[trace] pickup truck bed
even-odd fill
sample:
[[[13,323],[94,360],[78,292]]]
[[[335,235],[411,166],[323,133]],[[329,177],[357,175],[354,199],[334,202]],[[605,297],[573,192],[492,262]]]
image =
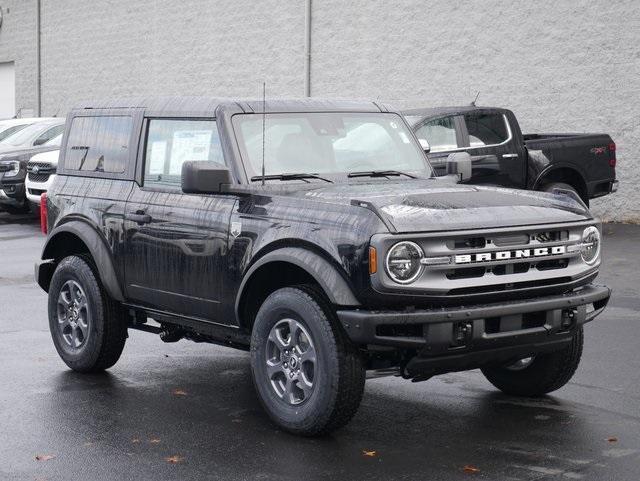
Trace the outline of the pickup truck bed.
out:
[[[428,142],[430,159],[439,173],[443,173],[448,155],[454,152],[465,151],[471,155],[473,168],[471,183],[535,190],[544,190],[560,183],[570,186],[588,205],[589,199],[602,196],[617,191],[617,182],[615,174],[616,158],[616,146],[608,134],[566,133],[545,133],[523,134],[514,113],[507,109],[467,106],[408,110],[403,112],[418,138]]]

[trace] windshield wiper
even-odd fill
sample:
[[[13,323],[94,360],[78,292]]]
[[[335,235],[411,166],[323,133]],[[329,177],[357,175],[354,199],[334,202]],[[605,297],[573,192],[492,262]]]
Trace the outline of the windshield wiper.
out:
[[[309,173],[290,173],[288,174],[276,174],[268,175],[264,176],[264,180],[284,180],[282,181],[291,180],[303,180],[307,182],[309,181],[306,179],[318,179],[330,183],[334,182],[326,178],[322,177],[317,174]],[[252,182],[261,181],[263,178],[263,176],[253,176],[250,180]]]
[[[373,171],[368,171],[352,172],[348,174],[348,177],[377,177],[400,176],[405,176],[411,178],[416,178],[416,176],[409,174],[405,172],[393,170],[371,170]]]

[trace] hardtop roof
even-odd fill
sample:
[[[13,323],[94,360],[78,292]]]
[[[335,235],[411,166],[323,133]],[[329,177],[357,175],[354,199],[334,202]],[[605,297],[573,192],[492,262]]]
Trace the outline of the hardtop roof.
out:
[[[423,118],[447,115],[465,114],[465,113],[477,111],[490,110],[504,113],[508,109],[485,106],[480,106],[466,105],[468,106],[430,107],[406,109],[401,112],[404,116],[418,116]]]
[[[259,99],[250,99],[198,96],[172,96],[168,97],[142,97],[110,98],[79,103],[73,110],[75,111],[91,109],[141,109],[158,115],[162,114],[211,117],[219,106],[225,106],[234,107],[248,113],[261,113],[263,108],[263,101]],[[294,98],[267,98],[264,104],[266,113],[287,112],[329,112],[334,111],[341,112],[385,112],[391,110],[387,107],[374,101],[307,98],[300,99]]]

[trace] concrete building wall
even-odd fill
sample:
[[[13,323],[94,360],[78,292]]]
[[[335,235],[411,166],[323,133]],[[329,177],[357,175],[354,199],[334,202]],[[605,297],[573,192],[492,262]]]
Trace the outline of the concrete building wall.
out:
[[[36,63],[36,0],[0,0],[0,6],[3,11],[3,24],[0,30],[0,63],[13,62],[15,69],[16,111],[19,115],[22,110],[27,116],[37,112]]]
[[[403,0],[392,2],[381,0],[313,0],[311,96],[377,98],[401,106],[468,104],[480,90],[479,105],[505,106],[515,111],[525,132],[608,132],[617,141],[620,193],[593,201],[594,212],[610,220],[640,221],[640,162],[636,153],[640,148],[640,11],[635,0],[589,0],[518,2],[499,0],[452,2],[448,0]],[[269,96],[301,96],[304,92],[304,0],[222,0],[216,1],[130,0],[42,0],[42,90],[43,114],[63,113],[78,100],[109,95],[160,94],[204,94],[259,97],[264,80]],[[35,106],[35,0],[0,0],[4,9],[10,8],[0,35],[0,61],[16,60],[17,106]]]

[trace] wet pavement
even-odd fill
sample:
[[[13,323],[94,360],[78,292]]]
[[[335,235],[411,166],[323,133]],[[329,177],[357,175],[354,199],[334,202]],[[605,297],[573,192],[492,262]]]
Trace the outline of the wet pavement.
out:
[[[614,288],[614,297],[604,314],[587,326],[583,361],[574,379],[564,388],[541,400],[521,399],[501,395],[476,371],[446,375],[416,385],[394,377],[368,381],[360,411],[347,427],[329,437],[318,439],[297,438],[275,428],[261,409],[251,383],[248,354],[216,346],[186,342],[165,345],[154,335],[132,331],[120,362],[105,374],[88,376],[73,373],[59,360],[49,337],[46,315],[46,295],[33,283],[33,266],[44,240],[35,220],[0,213],[0,480],[90,480],[283,479],[452,480],[463,479],[520,480],[582,479],[634,481],[640,479],[640,259],[640,226],[610,225],[605,227],[604,266],[599,281]]]

